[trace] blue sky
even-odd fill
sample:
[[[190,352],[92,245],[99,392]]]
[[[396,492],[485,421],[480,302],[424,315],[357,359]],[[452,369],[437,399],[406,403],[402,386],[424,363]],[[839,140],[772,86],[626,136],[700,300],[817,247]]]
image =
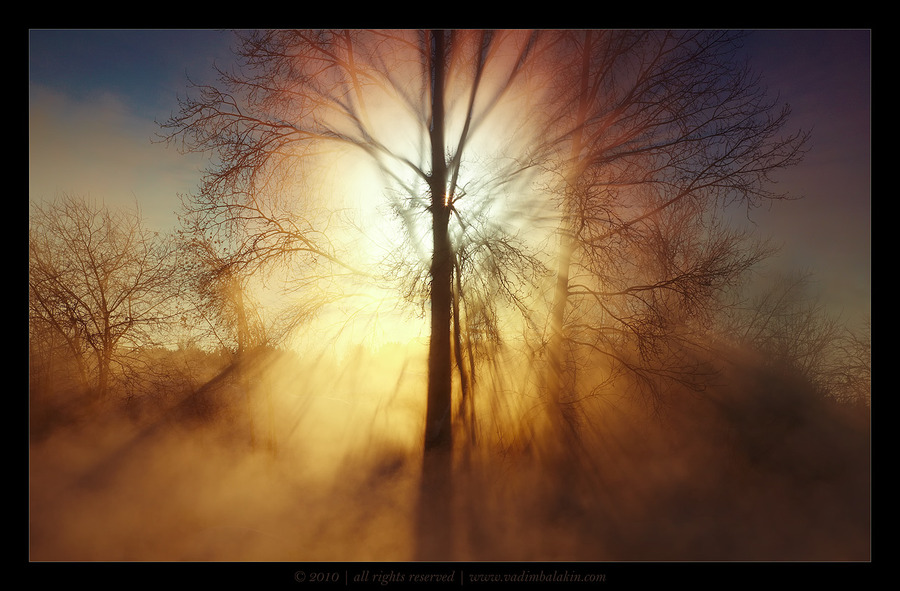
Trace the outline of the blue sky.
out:
[[[229,61],[229,34],[217,31],[159,30],[36,30],[30,32],[29,75],[29,192],[32,199],[67,193],[86,195],[113,203],[138,201],[150,222],[166,227],[174,225],[179,193],[186,193],[196,188],[201,160],[180,155],[172,148],[152,141],[159,129],[155,121],[163,121],[177,109],[177,95],[186,93],[188,76],[197,81],[209,80],[214,60]]]
[[[151,142],[160,122],[177,108],[176,95],[187,90],[187,75],[198,81],[210,80],[212,63],[229,64],[229,34],[212,30],[31,30],[29,48],[29,199],[45,198],[64,192],[91,196],[114,204],[138,201],[149,222],[165,229],[174,226],[179,193],[187,193],[197,187],[202,160],[180,155],[174,149]],[[793,107],[792,126],[813,131],[813,148],[803,165],[779,176],[780,187],[805,197],[799,201],[777,204],[771,209],[753,213],[761,231],[785,246],[776,263],[787,268],[812,270],[827,301],[852,320],[870,311],[871,285],[871,241],[870,32],[865,30],[769,30],[750,32],[746,48],[765,84]]]

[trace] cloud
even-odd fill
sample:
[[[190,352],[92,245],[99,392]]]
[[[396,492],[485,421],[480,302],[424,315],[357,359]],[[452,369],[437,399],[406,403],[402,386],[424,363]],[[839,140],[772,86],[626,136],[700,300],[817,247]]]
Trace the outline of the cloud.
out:
[[[62,193],[79,194],[103,200],[110,204],[133,204],[136,197],[150,221],[162,224],[174,223],[173,211],[178,207],[178,194],[192,190],[199,180],[196,162],[180,155],[175,150],[151,141],[158,128],[152,119],[133,112],[122,97],[108,92],[99,92],[77,99],[45,87],[32,85],[29,115],[29,196],[31,200],[51,198]]]

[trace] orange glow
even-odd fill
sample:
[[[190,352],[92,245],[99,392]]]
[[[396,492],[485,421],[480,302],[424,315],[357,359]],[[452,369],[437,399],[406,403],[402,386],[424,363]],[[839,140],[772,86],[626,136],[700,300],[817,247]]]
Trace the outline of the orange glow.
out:
[[[594,576],[589,564],[622,561],[866,561],[869,557],[869,419],[856,408],[833,405],[807,380],[742,349],[742,342],[725,348],[712,320],[678,303],[671,268],[702,279],[714,264],[689,266],[695,234],[676,230],[701,217],[697,211],[630,217],[645,204],[638,199],[597,201],[592,191],[618,191],[611,164],[585,174],[569,202],[553,192],[553,179],[569,170],[536,148],[535,96],[506,71],[517,58],[516,43],[481,48],[474,32],[460,32],[448,62],[446,123],[429,99],[428,64],[402,44],[380,59],[334,47],[335,71],[352,63],[373,76],[360,85],[337,74],[320,88],[341,88],[339,107],[319,113],[334,134],[300,154],[285,143],[290,162],[268,166],[250,191],[235,191],[250,230],[237,239],[273,240],[271,252],[250,241],[247,249],[279,264],[260,268],[224,257],[210,261],[212,286],[223,276],[236,282],[225,304],[206,297],[197,307],[213,331],[175,345],[127,348],[134,364],[117,370],[115,395],[82,406],[81,358],[66,359],[66,345],[92,339],[64,297],[30,299],[31,306],[56,303],[75,320],[70,333],[36,332],[30,343],[30,559],[37,561],[271,561],[293,563],[416,561],[431,540],[453,540],[435,563],[467,585],[454,561],[510,562],[515,575],[531,580],[530,561],[581,562],[577,576]],[[451,427],[453,449],[431,447],[423,437],[434,391],[441,389],[440,424]],[[403,569],[330,569],[315,573],[334,583],[373,582]],[[435,220],[448,221],[449,257],[432,256],[436,239]],[[585,230],[556,241],[577,204]],[[453,523],[444,531],[416,518],[433,513]],[[620,167],[640,174],[645,164],[636,155]],[[432,120],[446,124],[444,146],[437,143]],[[490,67],[474,76],[471,49]],[[445,479],[428,479],[436,457]],[[379,79],[383,59],[399,68]],[[312,572],[292,569],[300,586]],[[182,333],[192,337],[191,320],[181,320]],[[247,268],[239,284],[228,271]],[[642,107],[625,118],[644,119]]]

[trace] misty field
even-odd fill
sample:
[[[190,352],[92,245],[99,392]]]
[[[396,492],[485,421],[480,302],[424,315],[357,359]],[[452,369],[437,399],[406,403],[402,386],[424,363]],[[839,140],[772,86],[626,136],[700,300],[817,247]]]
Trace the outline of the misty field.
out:
[[[294,354],[271,353],[256,358],[247,381],[215,376],[208,385],[175,396],[153,397],[68,414],[64,409],[33,418],[30,466],[30,559],[42,561],[414,561],[423,535],[416,523],[420,497],[423,355],[396,347],[376,355],[361,350],[343,360],[300,360]],[[564,451],[527,419],[540,415],[534,399],[499,385],[527,382],[527,370],[494,377],[498,387],[481,401],[485,410],[476,444],[461,443],[452,473],[452,549],[446,560],[509,561],[868,560],[870,555],[869,408],[825,400],[802,382],[748,361],[732,364],[717,386],[702,393],[686,392],[662,412],[609,393],[584,403],[573,447]]]

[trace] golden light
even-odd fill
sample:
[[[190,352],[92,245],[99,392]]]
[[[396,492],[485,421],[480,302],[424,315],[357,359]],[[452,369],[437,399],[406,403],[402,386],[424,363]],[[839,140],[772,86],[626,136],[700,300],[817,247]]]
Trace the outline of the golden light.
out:
[[[343,277],[347,285],[339,288],[354,296],[333,307],[331,327],[349,342],[366,342],[375,347],[386,342],[403,342],[427,336],[427,299],[423,297],[432,255],[430,198],[427,176],[430,172],[429,112],[426,104],[410,100],[410,96],[421,91],[426,97],[428,88],[414,54],[397,60],[397,68],[384,83],[364,86],[362,94],[348,96],[341,109],[330,112],[328,124],[347,141],[331,146],[315,169],[315,193],[343,216],[341,220],[329,219],[328,237],[350,264],[370,277]],[[511,31],[493,45],[472,102],[474,64],[456,63],[447,84],[444,152],[451,177],[443,195],[443,207],[452,209],[450,224],[451,241],[457,249],[469,241],[482,242],[490,236],[514,235],[537,244],[548,230],[537,222],[550,204],[536,193],[522,165],[535,138],[533,102],[536,96],[526,76],[510,79],[510,72],[521,50],[522,35]]]

